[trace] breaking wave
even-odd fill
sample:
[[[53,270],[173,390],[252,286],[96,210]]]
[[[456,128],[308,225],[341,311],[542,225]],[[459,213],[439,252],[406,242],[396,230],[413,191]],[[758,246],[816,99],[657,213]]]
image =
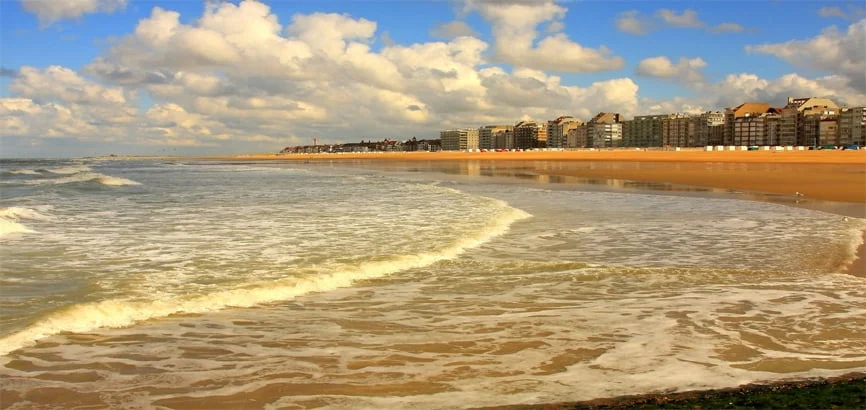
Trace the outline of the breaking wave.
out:
[[[201,313],[217,311],[228,308],[247,307],[290,299],[313,292],[327,291],[350,286],[357,281],[382,277],[406,270],[425,267],[440,261],[453,259],[469,249],[477,247],[508,231],[513,223],[532,216],[523,211],[512,207],[502,201],[492,200],[499,208],[498,212],[478,231],[451,244],[419,254],[394,256],[387,259],[365,262],[354,265],[322,266],[322,271],[329,272],[316,276],[284,279],[200,295],[176,295],[156,300],[135,300],[113,299],[90,303],[73,305],[51,315],[16,333],[0,339],[0,357],[32,343],[39,339],[64,332],[83,332],[106,327],[126,327],[145,320],[183,313]]]
[[[0,209],[0,238],[15,233],[31,233],[35,232],[19,221],[23,219],[32,220],[50,220],[51,218],[40,213],[34,209],[19,207],[6,207]]]
[[[50,169],[44,169],[45,172],[56,174],[69,175],[74,174],[91,171],[92,169],[89,167],[81,165],[76,166],[72,166],[62,167]]]
[[[6,181],[5,184],[38,185],[51,185],[86,182],[97,182],[103,185],[110,186],[141,185],[137,182],[126,178],[115,177],[93,172],[82,172],[73,174],[62,174],[67,176],[59,178],[41,179],[34,179],[22,181]]]

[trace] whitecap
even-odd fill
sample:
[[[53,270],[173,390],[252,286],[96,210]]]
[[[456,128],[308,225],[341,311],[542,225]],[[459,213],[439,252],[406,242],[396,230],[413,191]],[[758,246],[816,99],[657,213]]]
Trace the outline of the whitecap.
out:
[[[76,166],[72,166],[49,169],[46,169],[45,171],[56,174],[70,175],[85,172],[93,170],[89,167],[81,165]]]
[[[0,219],[11,220],[27,219],[36,220],[49,220],[52,218],[45,215],[34,209],[21,207],[4,207],[0,209]]]
[[[27,169],[21,169],[19,170],[13,170],[5,171],[9,174],[16,175],[40,175],[40,173],[36,171]]]
[[[138,185],[140,185],[140,183],[129,179],[117,177],[108,176],[100,174],[94,174],[100,176],[94,179],[103,185],[112,186]]]
[[[17,233],[31,233],[35,232],[24,225],[16,221],[10,220],[4,218],[0,218],[0,237],[5,237],[5,236]]]
[[[0,237],[18,233],[32,233],[36,232],[20,222],[21,219],[38,220],[44,221],[52,218],[40,213],[35,209],[20,207],[5,207],[0,209]]]
[[[138,182],[125,178],[115,177],[93,172],[82,172],[65,177],[50,179],[40,179],[20,182],[27,185],[49,185],[73,183],[95,181],[101,184],[109,186],[140,185]]]

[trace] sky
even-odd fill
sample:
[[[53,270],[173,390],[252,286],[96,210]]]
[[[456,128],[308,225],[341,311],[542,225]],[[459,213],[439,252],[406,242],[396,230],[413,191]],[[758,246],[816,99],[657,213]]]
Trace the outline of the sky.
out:
[[[97,155],[200,155],[275,152],[286,146],[379,139],[438,138],[439,130],[532,120],[545,121],[565,114],[587,120],[600,111],[620,112],[626,118],[648,114],[720,110],[752,100],[783,106],[788,97],[829,97],[842,106],[866,106],[866,8],[862,1],[699,1],[391,0],[289,0],[269,1],[1,0],[0,5],[0,157],[73,157]]]

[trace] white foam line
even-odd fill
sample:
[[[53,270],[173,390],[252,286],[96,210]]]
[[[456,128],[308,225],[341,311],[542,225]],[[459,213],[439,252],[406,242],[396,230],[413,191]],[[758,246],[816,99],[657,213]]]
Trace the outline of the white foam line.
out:
[[[284,279],[248,288],[227,290],[195,297],[175,297],[153,301],[110,300],[71,306],[55,313],[21,331],[0,339],[0,356],[4,356],[13,351],[32,344],[39,339],[64,332],[84,332],[99,328],[113,328],[130,326],[141,321],[182,313],[200,313],[211,312],[233,307],[250,307],[255,305],[291,299],[308,293],[326,291],[349,286],[359,280],[378,278],[409,269],[425,267],[440,261],[452,259],[469,249],[477,247],[507,232],[513,223],[531,216],[524,211],[511,207],[506,202],[490,199],[501,208],[501,215],[495,213],[484,229],[473,236],[462,239],[447,247],[427,253],[398,256],[385,261],[363,263],[355,267],[346,266],[334,269],[332,273],[316,277]]]
[[[21,207],[6,207],[0,209],[0,237],[16,233],[33,233],[36,232],[19,222],[22,219],[49,221],[51,218],[32,209]]]
[[[15,184],[22,183],[28,185],[62,184],[80,182],[95,181],[104,185],[112,186],[135,185],[141,185],[138,182],[123,178],[110,176],[98,173],[88,172],[80,172],[63,178],[30,180],[21,182],[12,181],[6,183],[11,183]]]
[[[58,174],[68,175],[73,174],[84,172],[91,171],[91,168],[86,166],[69,166],[67,167],[63,167],[51,169],[47,169],[46,171],[51,173]]]

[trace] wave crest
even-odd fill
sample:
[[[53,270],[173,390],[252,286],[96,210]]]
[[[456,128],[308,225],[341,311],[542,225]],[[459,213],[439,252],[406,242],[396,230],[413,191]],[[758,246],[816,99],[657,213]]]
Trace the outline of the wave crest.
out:
[[[0,209],[0,237],[16,233],[33,233],[36,232],[19,222],[21,219],[38,220],[50,220],[51,218],[38,212],[37,210],[23,207],[5,207]]]
[[[74,174],[91,171],[92,170],[89,166],[78,165],[72,166],[62,167],[50,169],[45,169],[44,171],[51,173],[57,174],[68,175]]]
[[[108,186],[142,185],[138,182],[124,178],[111,176],[93,172],[82,172],[59,178],[45,179],[38,179],[23,181],[6,182],[7,184],[11,183],[15,184],[32,185],[52,185],[87,182],[93,181]]]
[[[492,213],[490,221],[474,234],[442,247],[421,254],[395,256],[385,260],[367,262],[356,265],[338,265],[323,267],[327,274],[297,278],[288,278],[243,288],[225,290],[197,296],[178,296],[152,301],[130,300],[106,300],[94,303],[74,305],[57,312],[22,330],[0,340],[0,357],[42,338],[64,332],[84,332],[99,328],[126,327],[145,320],[183,313],[206,313],[234,307],[247,307],[289,299],[313,292],[327,291],[350,286],[357,281],[382,277],[406,270],[425,267],[440,261],[453,259],[469,249],[477,247],[507,232],[513,223],[531,216],[524,211],[511,207],[503,201],[491,200],[498,206],[498,210]]]

